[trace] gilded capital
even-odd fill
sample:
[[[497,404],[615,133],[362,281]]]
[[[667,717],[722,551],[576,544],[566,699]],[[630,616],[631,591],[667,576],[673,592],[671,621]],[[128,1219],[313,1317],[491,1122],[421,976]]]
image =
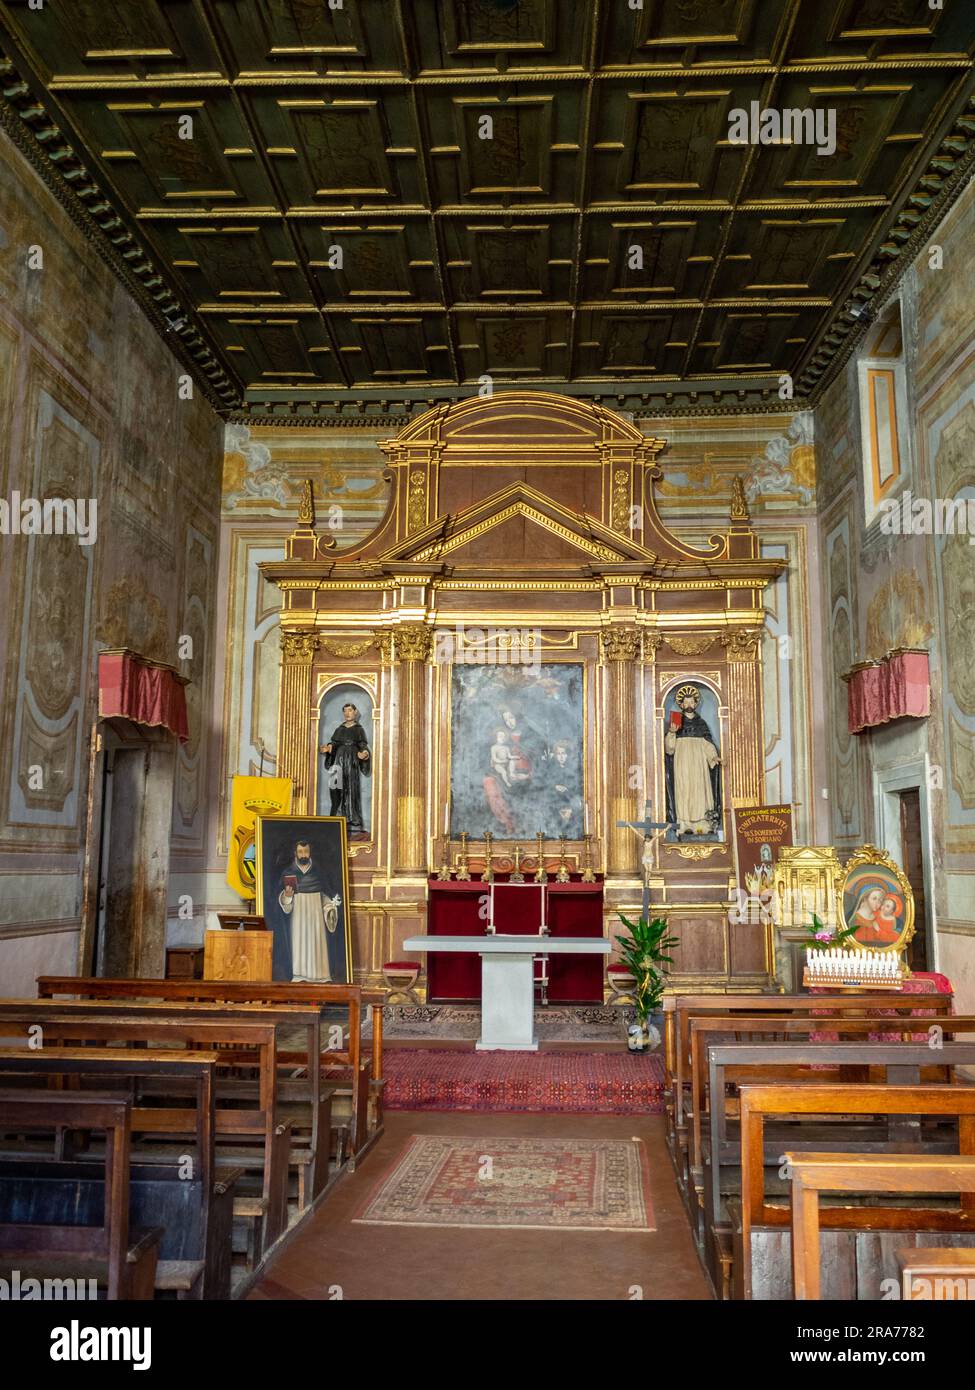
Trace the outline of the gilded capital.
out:
[[[318,634],[314,632],[290,632],[283,629],[280,634],[282,653],[282,659],[285,664],[310,665],[312,661],[319,642]]]
[[[377,632],[374,639],[374,644],[380,652],[383,665],[391,665],[393,658],[393,632],[387,629]]]
[[[433,636],[431,629],[420,624],[399,627],[395,629],[394,640],[395,658],[400,661],[415,662],[423,662],[429,659],[432,650]]]
[[[728,661],[754,661],[757,656],[759,643],[762,633],[760,628],[732,628],[720,634],[720,643],[728,649]]]
[[[624,628],[611,628],[601,634],[604,659],[612,661],[633,660],[638,659],[640,652],[640,634],[636,629]]]

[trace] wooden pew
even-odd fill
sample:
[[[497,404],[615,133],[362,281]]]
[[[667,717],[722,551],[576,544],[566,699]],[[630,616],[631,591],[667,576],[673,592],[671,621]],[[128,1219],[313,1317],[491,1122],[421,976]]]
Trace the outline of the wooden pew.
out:
[[[864,1073],[881,1071],[886,1082],[919,1083],[936,1057],[941,1080],[951,1081],[955,1068],[975,1064],[975,1039],[965,1042],[946,1042],[936,1053],[917,1043],[822,1042],[807,1046],[802,1040],[787,1042],[711,1042],[706,1049],[710,1094],[714,1099],[708,1115],[708,1132],[699,1187],[703,1206],[696,1224],[701,1248],[717,1295],[726,1299],[730,1293],[733,1229],[723,1210],[725,1189],[733,1187],[741,1164],[740,1143],[728,1133],[730,1101],[725,1093],[729,1081],[740,1083],[763,1080],[780,1084],[801,1080],[854,1085],[870,1079]],[[819,1130],[813,1131],[817,1147],[834,1143],[846,1153],[889,1142],[887,1130],[878,1135],[861,1122],[841,1127],[834,1125],[825,1140]],[[764,1137],[767,1166],[779,1167],[783,1151],[796,1137],[785,1125],[781,1135],[767,1131]],[[844,1030],[863,1021],[843,1020]]]
[[[0,1013],[0,1037],[33,1035],[38,1027],[43,1029],[44,1049],[31,1055],[47,1055],[50,1044],[69,1047],[100,1042],[116,1048],[164,1044],[169,1049],[214,1048],[218,1069],[218,1098],[235,1101],[234,1107],[224,1104],[215,1109],[214,1132],[221,1149],[223,1166],[242,1170],[256,1165],[261,1175],[260,1193],[237,1192],[233,1200],[234,1215],[249,1227],[249,1244],[255,1264],[287,1225],[288,1154],[281,1141],[282,1124],[277,1105],[276,1035],[273,1024],[239,1023],[196,1019],[148,1018],[90,1019],[77,1013],[69,1017],[58,1017],[55,1006],[48,1005],[46,1014],[7,1008]],[[179,1100],[186,1086],[176,1078],[147,1076],[138,1084],[142,1099]],[[249,1083],[219,1082],[219,1073],[244,1066],[253,1067],[257,1074],[255,1104],[246,1104],[253,1089]],[[215,1250],[205,1256],[214,1267],[224,1263]],[[170,1138],[177,1137],[176,1118],[165,1130]],[[257,1152],[240,1147],[249,1140],[258,1144]],[[214,1159],[209,1153],[205,1160],[206,1172],[212,1168]],[[209,1182],[203,1188],[210,1196]]]
[[[796,1300],[819,1300],[821,1287],[820,1194],[960,1194],[963,1214],[967,1209],[970,1224],[975,1211],[975,1156],[952,1156],[875,1154],[838,1158],[835,1154],[790,1152],[784,1155],[791,1182],[793,1295]],[[942,1250],[936,1253],[948,1259],[967,1253],[970,1269],[975,1270],[975,1249],[966,1252]],[[842,1208],[860,1218],[867,1214],[873,1224],[878,1209],[859,1207]],[[902,1208],[893,1208],[901,1216]]]
[[[691,1094],[688,1155],[690,1172],[700,1169],[702,1136],[705,1131],[710,1091],[708,1075],[707,1050],[714,1041],[800,1042],[816,1033],[829,1032],[838,1041],[861,1039],[866,1046],[871,1046],[869,1035],[878,1031],[900,1034],[904,1042],[915,1042],[921,1046],[928,1030],[916,1020],[888,1019],[883,1030],[878,1030],[876,1018],[843,1016],[826,1020],[808,1017],[768,1018],[736,1017],[732,1020],[711,1016],[695,1017],[690,1020],[690,1052]],[[931,1020],[939,1030],[939,1041],[960,1040],[975,1032],[975,1017],[952,1016],[947,1020]],[[808,1041],[809,1063],[822,1062],[818,1055],[819,1041]],[[929,1054],[932,1071],[938,1068],[939,1048],[931,1047]],[[751,1066],[761,1067],[761,1059],[757,1057]],[[746,1077],[725,1076],[726,1082]],[[747,1079],[762,1080],[755,1072]],[[930,1080],[943,1079],[933,1075]]]
[[[108,1300],[153,1298],[160,1234],[160,1228],[132,1229],[129,1223],[129,1146],[131,1103],[122,1097],[62,1095],[53,1093],[2,1090],[0,1094],[0,1130],[49,1131],[63,1125],[77,1132],[103,1132],[106,1140],[102,1172],[103,1218],[100,1225],[6,1221],[0,1224],[0,1262],[6,1275],[16,1267],[23,1278],[94,1279],[106,1289]]]
[[[975,1085],[852,1085],[806,1082],[779,1085],[743,1085],[740,1091],[741,1155],[742,1189],[734,1247],[734,1294],[739,1299],[774,1297],[773,1291],[787,1287],[792,1255],[788,1254],[790,1214],[787,1204],[765,1201],[765,1118],[779,1116],[930,1116],[945,1121],[956,1135],[951,1148],[966,1157],[975,1154]],[[902,1238],[905,1232],[935,1231],[952,1233],[958,1244],[975,1244],[975,1197],[963,1195],[961,1207],[956,1213],[928,1207],[829,1207],[820,1212],[821,1229],[843,1233],[834,1243],[850,1259],[857,1253],[853,1232],[891,1232]],[[876,1258],[881,1261],[899,1243],[892,1237],[879,1236],[874,1241]],[[920,1139],[911,1146],[920,1153]],[[802,1129],[796,1128],[796,1137],[801,1142]],[[876,1145],[881,1152],[890,1144]]]
[[[53,1016],[60,1018],[159,1020],[274,1025],[281,1033],[303,1030],[306,1040],[305,1057],[321,1054],[321,1007],[314,1005],[278,1005],[109,1000],[0,999],[0,1018],[43,1023]],[[308,1068],[304,1081],[293,1078],[292,1054],[277,1048],[279,1108],[282,1120],[291,1119],[293,1142],[289,1161],[297,1173],[297,1201],[300,1209],[315,1199],[328,1183],[331,1146],[331,1098],[333,1087],[322,1081],[320,1068]],[[339,1128],[334,1138],[339,1167],[344,1157],[343,1129]]]
[[[975,1301],[975,1249],[914,1248],[895,1252],[901,1279],[901,1297],[907,1301]]]
[[[917,994],[865,992],[861,995],[848,993],[814,995],[808,992],[796,995],[733,995],[725,994],[664,996],[664,1059],[666,1075],[668,1142],[673,1143],[673,1133],[684,1124],[683,1109],[690,1065],[689,1044],[689,1024],[692,1016],[715,1015],[824,1016],[831,1015],[866,1016],[886,1009],[902,1014],[923,1010],[934,1016],[951,1014],[954,996],[934,992]]]
[[[322,1070],[325,1079],[339,1082],[339,1093],[346,1090],[350,1098],[352,1137],[351,1168],[382,1133],[381,1114],[382,1058],[382,1009],[374,1006],[371,1056],[364,1055],[360,1030],[364,995],[359,986],[279,982],[207,981],[139,979],[105,979],[65,976],[41,976],[37,980],[38,997],[47,998],[63,995],[92,999],[161,999],[174,1002],[296,1004],[342,1007],[348,1010],[348,1045],[338,1049],[326,1049]],[[371,1097],[378,1118],[377,1127],[371,1134],[367,1131]],[[303,1057],[283,1054],[281,1060],[302,1064]]]

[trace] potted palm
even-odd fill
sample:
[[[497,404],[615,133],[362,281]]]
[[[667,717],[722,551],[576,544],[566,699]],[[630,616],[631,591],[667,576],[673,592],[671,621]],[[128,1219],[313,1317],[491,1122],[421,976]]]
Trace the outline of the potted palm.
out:
[[[659,1030],[655,1029],[656,1039],[651,1041],[650,1017],[659,1009],[664,991],[668,966],[672,963],[672,957],[665,953],[678,944],[678,938],[670,933],[668,923],[663,917],[648,921],[644,916],[634,923],[619,913],[621,921],[628,931],[628,936],[619,936],[615,938],[620,950],[620,960],[629,970],[634,982],[633,994],[637,1015],[638,1031],[629,1038],[630,1050],[641,1051],[659,1043]]]

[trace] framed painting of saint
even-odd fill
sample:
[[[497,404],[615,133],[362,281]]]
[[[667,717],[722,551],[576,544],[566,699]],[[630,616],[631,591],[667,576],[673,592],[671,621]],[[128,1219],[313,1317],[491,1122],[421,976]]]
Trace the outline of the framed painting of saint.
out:
[[[869,845],[859,850],[847,861],[842,882],[842,911],[844,927],[855,927],[853,941],[856,945],[876,949],[903,952],[914,933],[914,900],[910,882],[886,852]]]
[[[584,832],[584,749],[585,745],[584,672],[581,663],[540,663],[532,667],[456,665],[452,673],[450,745],[450,833],[455,836],[465,830],[477,839],[488,829],[498,840],[532,839],[540,830],[546,839],[580,840]]]
[[[274,934],[272,973],[275,980],[346,984],[352,983],[352,955],[346,819],[340,816],[275,816],[258,818],[256,833],[257,885],[257,908]]]

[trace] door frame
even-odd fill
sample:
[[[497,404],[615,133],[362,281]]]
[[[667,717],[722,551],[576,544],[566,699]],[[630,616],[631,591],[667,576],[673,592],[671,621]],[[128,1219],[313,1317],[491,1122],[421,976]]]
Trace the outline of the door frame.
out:
[[[925,900],[927,912],[927,957],[930,971],[940,972],[933,874],[933,842],[929,776],[930,762],[928,754],[885,769],[873,769],[874,808],[877,846],[885,850],[899,865],[903,866],[903,846],[901,836],[899,791],[916,789],[919,793]]]

